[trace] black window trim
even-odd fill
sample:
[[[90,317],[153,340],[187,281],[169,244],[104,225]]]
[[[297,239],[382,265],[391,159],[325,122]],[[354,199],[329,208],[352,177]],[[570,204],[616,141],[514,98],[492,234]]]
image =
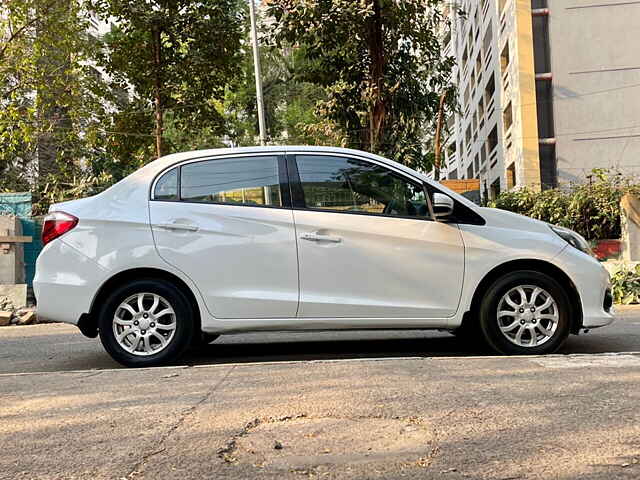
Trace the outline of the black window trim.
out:
[[[453,200],[454,204],[454,213],[449,217],[436,219],[442,223],[447,223],[459,225],[475,225],[482,226],[486,224],[486,222],[484,218],[474,210],[465,205],[449,195],[434,185],[424,182],[424,187],[431,202],[434,193],[440,193],[447,196]]]
[[[150,191],[149,201],[159,202],[180,203],[246,207],[280,209],[291,210],[291,193],[288,177],[286,160],[284,152],[257,152],[255,153],[230,154],[211,157],[201,157],[186,160],[170,166],[158,173],[151,184]],[[182,167],[194,163],[199,163],[218,160],[238,158],[248,158],[252,157],[276,157],[278,170],[280,193],[282,202],[282,206],[264,205],[253,205],[224,202],[197,201],[191,200],[183,200],[181,194],[181,187]],[[178,199],[172,200],[155,198],[155,189],[158,181],[167,173],[174,169],[177,169],[178,174],[177,177]]]
[[[422,217],[414,216],[407,216],[395,215],[357,211],[344,211],[307,207],[297,165],[297,156],[319,156],[338,157],[367,162],[383,168],[390,172],[394,176],[417,186],[421,186],[425,193],[425,197],[428,204],[429,214],[432,212],[431,201],[425,188],[425,183],[406,174],[398,171],[387,165],[374,161],[370,158],[331,152],[318,152],[311,151],[307,152],[297,152],[286,155],[288,168],[293,210],[353,215],[362,215],[386,218],[394,218],[421,221],[439,221],[429,216]]]

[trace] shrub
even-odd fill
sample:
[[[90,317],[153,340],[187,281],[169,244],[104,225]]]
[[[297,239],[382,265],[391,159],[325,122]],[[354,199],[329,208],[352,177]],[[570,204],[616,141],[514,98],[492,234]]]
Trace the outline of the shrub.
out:
[[[611,275],[611,284],[614,303],[619,304],[635,304],[640,303],[640,265],[636,265],[636,267],[632,269],[622,267],[617,271]]]
[[[488,206],[508,210],[550,223],[560,225],[576,231],[589,240],[610,239],[619,238],[621,234],[620,214],[621,216],[620,200],[626,192],[640,193],[640,185],[632,183],[631,179],[616,175],[612,175],[605,169],[594,169],[590,184],[576,184],[565,190],[553,189],[536,192],[526,189],[502,193],[493,201],[489,202]]]

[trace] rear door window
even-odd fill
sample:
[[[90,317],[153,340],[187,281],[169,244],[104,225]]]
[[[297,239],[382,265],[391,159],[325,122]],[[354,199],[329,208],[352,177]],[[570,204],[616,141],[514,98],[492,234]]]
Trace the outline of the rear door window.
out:
[[[163,174],[157,182],[154,191],[154,199],[164,201],[178,201],[178,168],[174,168],[164,174]]]
[[[181,167],[180,191],[181,201],[190,202],[224,204],[251,206],[264,206],[279,207],[283,205],[279,179],[278,156],[260,156],[258,157],[245,157],[214,159],[186,164]]]

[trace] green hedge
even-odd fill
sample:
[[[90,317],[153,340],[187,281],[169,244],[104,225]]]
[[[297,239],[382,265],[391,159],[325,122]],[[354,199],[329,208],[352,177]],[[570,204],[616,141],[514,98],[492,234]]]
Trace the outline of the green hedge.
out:
[[[569,228],[579,233],[589,240],[621,238],[620,215],[620,200],[626,192],[640,193],[640,185],[621,175],[612,175],[608,170],[594,169],[590,183],[573,185],[565,190],[553,189],[536,192],[526,189],[502,193],[496,200],[488,202],[488,206],[507,210],[551,223]]]
[[[614,303],[619,304],[636,304],[640,303],[640,265],[638,265],[633,268],[623,266],[611,275],[611,284]]]

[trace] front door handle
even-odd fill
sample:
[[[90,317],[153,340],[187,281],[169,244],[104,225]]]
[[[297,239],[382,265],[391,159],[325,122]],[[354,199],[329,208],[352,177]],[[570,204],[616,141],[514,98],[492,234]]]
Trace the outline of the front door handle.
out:
[[[166,224],[159,224],[155,225],[156,227],[161,228],[167,230],[173,230],[192,231],[194,232],[199,230],[199,227],[195,225],[184,224],[174,223],[170,223]]]
[[[312,233],[305,233],[300,236],[301,239],[309,241],[322,242],[339,243],[343,240],[339,237],[331,236],[327,235],[323,235]]]

